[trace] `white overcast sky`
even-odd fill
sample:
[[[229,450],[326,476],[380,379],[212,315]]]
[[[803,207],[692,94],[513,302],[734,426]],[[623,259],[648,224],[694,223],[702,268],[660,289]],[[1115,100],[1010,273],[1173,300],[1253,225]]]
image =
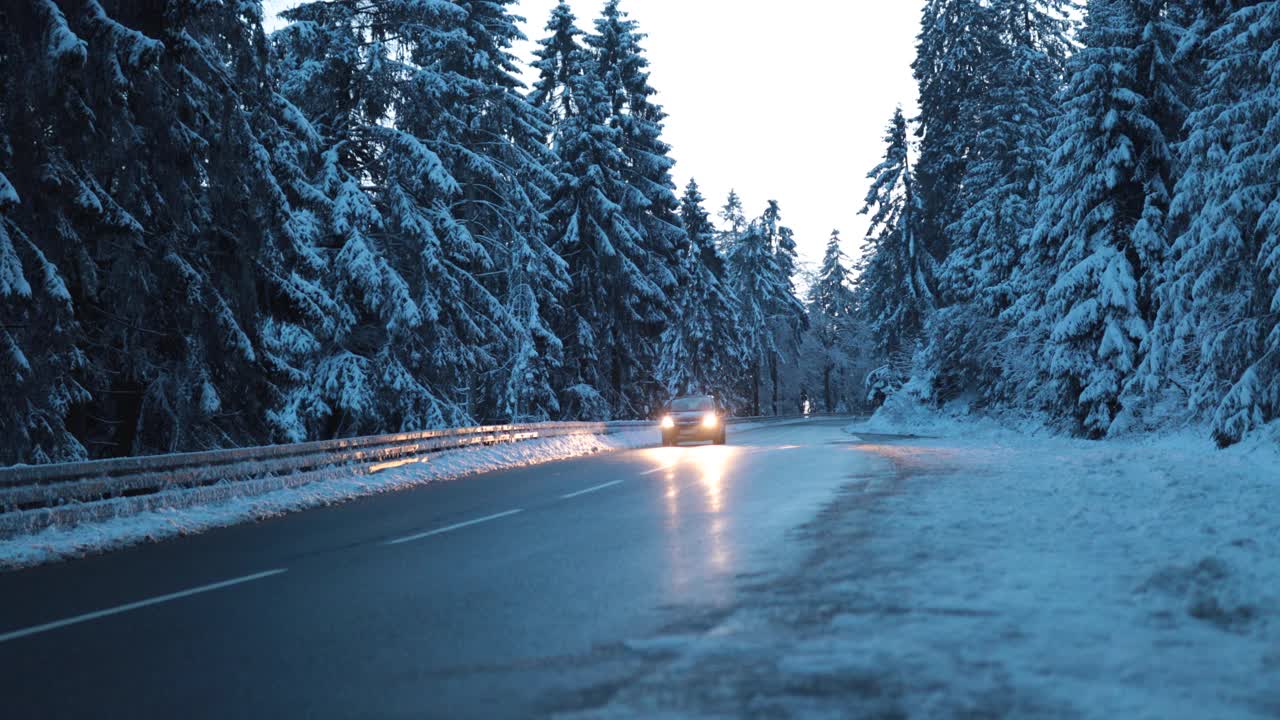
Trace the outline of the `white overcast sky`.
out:
[[[769,198],[780,201],[785,220],[796,232],[803,260],[819,261],[831,229],[841,229],[846,253],[856,256],[866,229],[866,218],[858,215],[867,187],[866,173],[880,160],[884,130],[897,104],[913,113],[917,96],[910,69],[923,0],[791,0],[781,3],[758,0],[623,0],[623,5],[648,36],[644,46],[651,64],[651,81],[669,116],[665,133],[677,163],[673,176],[682,190],[689,177],[696,177],[714,214],[732,187],[742,196],[749,215],[760,214]],[[520,0],[514,11],[527,19],[524,30],[531,40],[539,39],[556,0]],[[582,29],[589,31],[605,0],[570,0]],[[265,0],[269,30],[277,24],[273,13],[297,4],[299,0]],[[532,44],[517,50],[528,59]]]

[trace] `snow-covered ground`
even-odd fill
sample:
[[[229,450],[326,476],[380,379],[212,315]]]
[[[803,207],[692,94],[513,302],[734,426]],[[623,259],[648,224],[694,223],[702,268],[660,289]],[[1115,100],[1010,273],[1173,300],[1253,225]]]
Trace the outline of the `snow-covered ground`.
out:
[[[493,471],[536,464],[607,451],[658,445],[658,432],[641,430],[608,435],[562,436],[502,445],[453,450],[430,454],[423,462],[368,475],[347,473],[337,468],[329,479],[300,486],[250,494],[220,502],[190,506],[190,502],[175,502],[176,507],[68,527],[52,527],[36,533],[0,540],[0,567],[14,569],[124,547],[129,545],[195,533],[371,495]],[[227,488],[251,488],[251,484],[231,484]]]
[[[1219,452],[1198,433],[1097,443],[1029,434],[980,422],[937,417],[899,406],[849,430],[863,435],[855,449],[881,459],[881,470],[853,480],[842,495],[802,532],[810,559],[790,574],[741,586],[735,611],[713,631],[696,637],[648,638],[634,642],[636,652],[676,653],[584,717],[849,717],[1280,718],[1280,425],[1274,425],[1239,447]],[[938,436],[931,438],[886,438],[874,432]]]

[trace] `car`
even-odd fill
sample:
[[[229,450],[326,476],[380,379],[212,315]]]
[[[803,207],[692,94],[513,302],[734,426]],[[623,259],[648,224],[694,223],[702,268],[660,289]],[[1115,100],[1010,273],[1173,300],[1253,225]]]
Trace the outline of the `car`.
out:
[[[726,444],[725,414],[713,396],[682,396],[674,399],[663,414],[660,422],[664,447],[675,445],[683,441],[710,441],[718,445]]]

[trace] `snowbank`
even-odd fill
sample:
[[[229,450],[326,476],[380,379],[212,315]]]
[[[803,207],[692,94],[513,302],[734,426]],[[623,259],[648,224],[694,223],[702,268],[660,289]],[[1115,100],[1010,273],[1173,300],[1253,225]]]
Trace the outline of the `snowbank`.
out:
[[[445,451],[427,456],[424,462],[369,475],[356,475],[335,471],[333,479],[234,498],[227,501],[192,507],[171,508],[71,527],[53,527],[37,533],[0,540],[0,568],[13,569],[125,547],[129,545],[195,533],[371,495],[493,471],[536,464],[607,451],[651,446],[659,443],[656,431],[634,431],[604,436],[591,435],[554,437],[510,444]]]
[[[882,460],[883,471],[854,479],[841,497],[804,531],[811,559],[791,574],[743,586],[730,617],[704,636],[667,638],[678,653],[587,717],[731,716],[868,717],[1275,718],[1280,706],[1280,424],[1232,449],[1219,451],[1199,433],[1103,442],[1029,436],[949,418],[931,418],[906,405],[854,430],[894,433],[926,431],[946,437],[891,440],[870,436],[857,449]],[[639,651],[656,640],[644,638],[632,646]]]
[[[1034,416],[1009,413],[999,416],[987,414],[972,414],[963,408],[952,408],[945,412],[939,412],[922,403],[908,392],[898,392],[890,397],[868,421],[849,426],[848,431],[855,435],[857,431],[886,434],[945,437],[962,436],[992,438],[1051,434],[1040,419]]]

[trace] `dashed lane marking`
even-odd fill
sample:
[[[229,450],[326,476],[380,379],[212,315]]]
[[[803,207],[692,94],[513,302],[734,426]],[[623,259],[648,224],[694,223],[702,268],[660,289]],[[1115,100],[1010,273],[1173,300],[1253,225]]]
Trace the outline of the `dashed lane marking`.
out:
[[[267,571],[139,601],[44,624],[0,634],[0,643],[46,632],[60,628],[103,618],[142,608],[259,580],[285,573],[288,569],[277,569]]]
[[[567,500],[598,491],[621,484],[623,480],[619,480],[592,487],[573,493],[562,495],[561,498]]]
[[[472,526],[508,517],[523,512],[523,509],[516,509],[465,522],[389,541],[384,544],[389,545],[397,545],[411,542],[446,533]]]

